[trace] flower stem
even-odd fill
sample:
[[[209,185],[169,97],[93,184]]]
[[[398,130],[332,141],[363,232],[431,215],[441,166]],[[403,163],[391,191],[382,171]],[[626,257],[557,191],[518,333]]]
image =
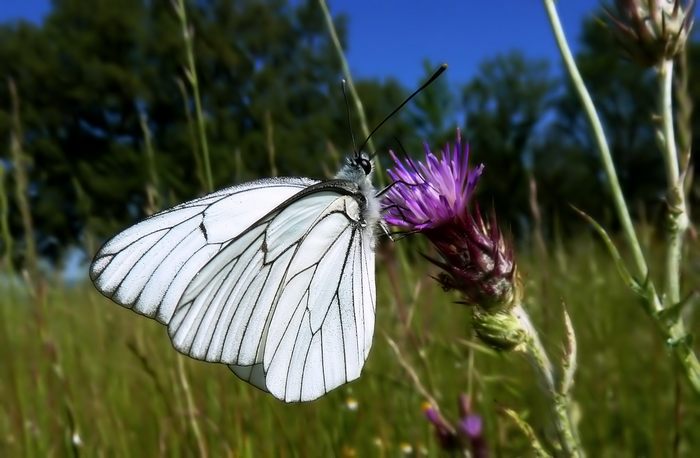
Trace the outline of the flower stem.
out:
[[[616,172],[609,147],[602,126],[591,97],[586,87],[567,42],[556,8],[554,0],[543,0],[552,28],[558,46],[568,73],[582,103],[596,142],[607,178],[613,199],[624,233],[633,255],[635,265],[640,278],[648,278],[648,267],[638,240]]]
[[[603,129],[591,98],[586,88],[569,47],[557,13],[554,0],[543,0],[552,28],[554,35],[568,73],[583,105],[594,135],[608,180],[617,212],[622,225],[624,234],[631,249],[639,278],[646,283],[646,292],[644,296],[646,308],[658,326],[668,345],[672,347],[677,360],[683,368],[692,387],[696,393],[700,395],[700,362],[694,352],[681,318],[670,321],[664,320],[661,312],[665,310],[652,282],[648,279],[648,268],[631,220],[617,176]],[[670,306],[680,302],[679,274],[683,234],[689,224],[683,191],[681,176],[678,170],[678,160],[673,132],[672,93],[672,62],[668,61],[660,66],[661,106],[661,114],[663,118],[664,151],[669,181],[669,208],[670,230],[674,233],[670,237],[666,264],[667,302]]]
[[[325,0],[318,0],[319,5],[323,13],[330,37],[339,58],[343,74],[345,79],[358,116],[360,121],[360,126],[364,136],[368,137],[370,132],[362,102],[356,90],[347,60],[335,27],[332,16],[329,10]],[[377,181],[380,186],[384,186],[384,176],[382,171],[378,167],[377,174]],[[370,151],[376,151],[373,142],[369,138],[367,145]]]
[[[367,138],[367,146],[370,151],[376,151],[375,145],[369,136],[370,132],[364,108],[360,97],[356,90],[348,63],[334,24],[333,19],[325,0],[317,0],[322,11],[331,39],[339,58],[344,76],[358,115],[363,135]],[[406,252],[402,245],[395,246],[398,258],[404,274],[408,275],[411,271]],[[379,187],[382,188],[386,184],[385,171],[380,167],[376,167],[375,174]]]
[[[205,121],[203,113],[193,48],[193,32],[187,21],[187,14],[185,0],[175,0],[173,4],[181,24],[187,60],[186,69],[186,76],[192,88],[195,107],[195,113],[202,152],[206,182],[207,192],[212,192],[214,189],[213,183]]]
[[[659,91],[659,110],[662,121],[662,146],[667,178],[668,220],[668,226],[667,230],[668,244],[666,258],[666,281],[665,288],[667,307],[676,304],[680,301],[680,271],[682,256],[683,237],[689,225],[682,180],[679,171],[679,159],[676,147],[674,128],[672,100],[673,60],[669,59],[660,64],[658,69]]]
[[[682,257],[683,238],[689,226],[683,181],[684,177],[680,173],[679,159],[674,131],[673,94],[673,60],[669,59],[661,63],[658,69],[659,91],[659,110],[662,122],[662,146],[667,178],[668,222],[667,234],[668,240],[665,268],[665,278],[666,308],[676,306],[681,301],[680,286],[680,273]],[[671,323],[661,323],[667,335],[667,341],[673,348],[675,354],[695,391],[700,393],[700,364],[690,344],[680,313]]]
[[[554,416],[554,421],[561,446],[568,457],[583,457],[584,455],[576,439],[578,435],[570,417],[570,405],[571,399],[568,393],[559,392],[556,387],[553,367],[536,331],[526,311],[519,304],[512,311],[526,334],[525,346],[524,350],[538,374],[544,390],[550,399]]]
[[[538,372],[542,384],[546,391],[551,393],[556,391],[553,371],[553,367],[534,327],[526,311],[518,304],[512,311],[518,320],[522,329],[524,330],[527,336],[526,343],[526,350],[533,363]]]

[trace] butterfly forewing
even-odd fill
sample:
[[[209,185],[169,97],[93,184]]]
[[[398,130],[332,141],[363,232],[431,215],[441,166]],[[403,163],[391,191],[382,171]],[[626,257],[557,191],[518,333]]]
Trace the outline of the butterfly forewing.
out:
[[[157,319],[164,324],[168,323],[186,287],[207,262],[222,248],[222,241],[231,240],[249,228],[249,224],[241,225],[233,218],[222,222],[219,210],[206,213],[215,205],[214,210],[226,207],[247,222],[251,219],[246,211],[260,213],[262,208],[269,212],[287,199],[314,184],[310,179],[260,180],[222,190],[210,195],[184,203],[150,217],[120,233],[105,244],[96,255],[90,269],[90,276],[98,290],[116,302],[137,312]],[[275,191],[272,199],[269,191]]]

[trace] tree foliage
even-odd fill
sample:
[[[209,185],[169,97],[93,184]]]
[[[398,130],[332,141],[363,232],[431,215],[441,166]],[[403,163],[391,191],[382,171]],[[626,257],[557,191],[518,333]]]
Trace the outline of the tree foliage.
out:
[[[466,121],[465,133],[479,162],[483,162],[488,166],[481,185],[481,191],[491,198],[498,213],[518,223],[528,219],[527,192],[527,169],[531,161],[533,142],[546,119],[555,83],[550,74],[547,62],[528,60],[522,54],[515,52],[487,60],[480,67],[477,76],[463,88],[462,99]]]
[[[193,122],[194,99],[183,68],[186,61],[181,25],[169,2],[134,0],[115,1],[53,0],[51,12],[40,26],[18,22],[0,26],[0,135],[8,148],[2,149],[2,163],[8,173],[4,189],[14,206],[12,179],[20,170],[28,174],[30,204],[40,253],[55,261],[71,246],[80,246],[87,233],[103,238],[146,215],[150,193],[156,192],[166,205],[199,195],[205,190],[200,146]],[[257,0],[193,0],[187,3],[215,186],[219,187],[276,173],[283,175],[331,176],[340,157],[352,147],[340,85],[342,71],[315,1]],[[454,139],[454,126],[463,125],[463,136],[471,145],[472,159],[488,166],[480,187],[483,203],[491,204],[517,235],[530,229],[530,180],[539,183],[539,203],[546,222],[563,221],[573,229],[580,221],[569,212],[573,203],[609,226],[613,221],[604,177],[581,105],[561,69],[551,70],[548,63],[514,52],[486,59],[471,80],[451,87],[445,79],[436,82],[386,125],[373,139],[378,153],[400,149],[397,138],[410,153],[420,153],[423,140],[435,146]],[[584,23],[578,62],[603,118],[625,193],[636,209],[652,214],[663,204],[664,175],[654,138],[655,78],[620,59],[611,39],[596,20]],[[404,99],[409,91],[396,81],[358,80],[356,84],[372,128]],[[8,150],[13,126],[9,81],[17,86],[22,146],[28,164],[14,164]],[[16,208],[10,208],[10,228],[18,241],[25,237]],[[691,44],[688,61],[691,73],[700,56],[698,44]],[[688,79],[695,106],[700,93],[697,78]],[[347,19],[338,16],[336,25],[343,40]],[[361,137],[356,113],[351,109],[351,127]],[[152,139],[153,167],[147,153],[146,136]],[[435,66],[424,61],[426,77]],[[386,154],[377,155],[386,164]]]
[[[598,20],[584,22],[581,40],[581,49],[577,56],[577,63],[598,110],[611,148],[621,184],[635,214],[641,209],[655,209],[659,207],[665,185],[661,155],[655,142],[655,126],[653,119],[656,108],[656,95],[655,78],[650,70],[645,71],[622,58],[612,36]],[[591,130],[573,86],[566,79],[563,89],[554,102],[554,114],[535,155],[535,167],[538,181],[547,192],[542,194],[542,204],[551,211],[564,216],[571,213],[564,207],[571,205],[584,209],[598,219],[610,220],[606,211],[611,205],[600,205],[611,201],[607,189],[606,179],[599,164],[598,152],[591,134]]]
[[[78,243],[88,229],[101,238],[144,216],[149,177],[142,118],[153,139],[155,168],[161,193],[168,204],[196,196],[204,190],[198,161],[199,145],[192,126],[193,98],[184,71],[185,56],[181,26],[169,3],[132,0],[121,2],[89,2],[85,0],[55,0],[50,14],[41,26],[19,23],[0,26],[0,71],[4,84],[10,78],[16,82],[21,103],[24,151],[30,159],[31,203],[43,255],[55,258],[63,247]],[[329,41],[321,13],[314,2],[202,0],[188,4],[188,14],[194,36],[194,49],[216,187],[222,187],[241,180],[270,175],[271,145],[277,151],[275,169],[282,175],[322,175],[330,142],[338,142],[343,153],[351,148],[341,92],[339,63]],[[396,83],[361,82],[360,87],[372,122],[404,96]],[[0,135],[7,140],[11,128],[9,92],[0,89]],[[344,36],[344,19],[338,19],[338,28]],[[333,171],[337,163],[325,167]]]

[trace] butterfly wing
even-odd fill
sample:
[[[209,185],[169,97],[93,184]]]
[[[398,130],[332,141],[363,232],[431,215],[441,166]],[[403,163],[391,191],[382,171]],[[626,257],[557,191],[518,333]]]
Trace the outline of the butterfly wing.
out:
[[[374,327],[375,309],[374,252],[365,229],[358,229],[352,235],[342,234],[314,269],[314,276],[300,274],[287,280],[265,339],[265,350],[261,362],[249,366],[233,365],[229,366],[238,376],[288,402],[313,400],[342,384],[358,378],[371,347]],[[343,261],[342,269],[334,266],[333,259],[337,262]],[[318,296],[325,296],[323,301],[313,301]],[[305,249],[303,242],[300,249]]]
[[[118,303],[139,313],[156,319],[167,325],[185,289],[200,270],[233,239],[240,236],[253,224],[278,207],[281,203],[317,182],[300,178],[260,180],[228,188],[182,204],[154,215],[125,230],[110,240],[99,250],[90,267],[90,276],[97,289],[103,294]]]
[[[373,228],[363,224],[361,194],[353,183],[342,181],[318,183],[307,189],[282,208],[272,212],[222,248],[201,270],[184,291],[168,327],[173,344],[179,351],[198,359],[226,363],[241,378],[287,402],[312,400],[340,385],[358,377],[371,346],[374,324],[375,304]]]

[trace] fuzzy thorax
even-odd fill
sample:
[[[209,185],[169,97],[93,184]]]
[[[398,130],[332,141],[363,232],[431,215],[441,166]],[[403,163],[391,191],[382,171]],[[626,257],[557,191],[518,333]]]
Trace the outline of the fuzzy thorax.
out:
[[[334,178],[344,180],[350,181],[356,184],[365,199],[362,208],[362,216],[365,224],[374,230],[379,222],[381,206],[380,200],[376,195],[376,191],[371,180],[374,170],[374,165],[372,161],[366,153],[362,153],[358,156],[352,155],[347,158],[344,164]],[[372,243],[373,248],[376,240],[373,232]],[[369,173],[365,170],[369,164]]]

